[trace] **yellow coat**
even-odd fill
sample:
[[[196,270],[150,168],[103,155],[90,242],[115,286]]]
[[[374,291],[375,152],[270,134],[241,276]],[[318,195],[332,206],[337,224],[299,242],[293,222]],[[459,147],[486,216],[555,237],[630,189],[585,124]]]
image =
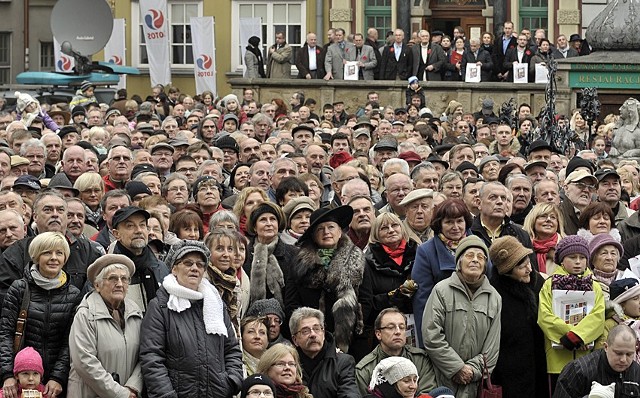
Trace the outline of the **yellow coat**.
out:
[[[539,294],[540,300],[538,315],[538,323],[545,336],[545,345],[548,373],[553,374],[559,374],[568,362],[588,354],[591,350],[581,350],[571,351],[564,349],[554,349],[551,345],[552,341],[559,343],[562,336],[571,331],[580,337],[585,344],[593,342],[603,334],[604,324],[605,303],[603,293],[598,282],[593,281],[593,290],[595,294],[595,305],[591,312],[576,325],[572,326],[567,324],[553,312],[552,278],[548,278],[544,284]],[[562,275],[569,275],[563,267],[558,266],[553,274]],[[583,277],[591,275],[591,271],[587,269],[582,275]]]

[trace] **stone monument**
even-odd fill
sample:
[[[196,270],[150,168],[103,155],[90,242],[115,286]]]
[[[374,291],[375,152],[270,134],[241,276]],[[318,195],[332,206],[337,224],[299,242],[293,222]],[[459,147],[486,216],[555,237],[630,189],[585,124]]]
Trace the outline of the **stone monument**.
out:
[[[620,108],[620,116],[613,131],[614,135],[612,143],[622,157],[640,157],[640,101],[634,98],[628,98]]]

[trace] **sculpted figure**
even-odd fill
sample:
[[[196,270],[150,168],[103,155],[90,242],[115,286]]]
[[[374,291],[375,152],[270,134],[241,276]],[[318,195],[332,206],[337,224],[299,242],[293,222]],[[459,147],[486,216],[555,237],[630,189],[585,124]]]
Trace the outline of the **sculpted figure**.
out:
[[[614,130],[613,145],[623,157],[636,157],[640,156],[640,128],[639,124],[640,120],[640,101],[634,98],[628,98],[620,108],[620,117]]]

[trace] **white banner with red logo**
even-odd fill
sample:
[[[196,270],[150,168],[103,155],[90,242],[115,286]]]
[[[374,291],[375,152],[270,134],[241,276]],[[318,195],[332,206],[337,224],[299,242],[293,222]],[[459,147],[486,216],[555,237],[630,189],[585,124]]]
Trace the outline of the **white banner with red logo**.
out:
[[[55,71],[58,72],[69,73],[73,72],[73,68],[75,67],[75,62],[74,58],[68,55],[62,53],[60,44],[54,37],[53,41],[54,51]]]
[[[104,49],[104,61],[117,65],[126,65],[125,27],[125,20],[121,18],[119,19],[114,19],[114,22],[112,34]],[[126,88],[126,75],[120,75],[120,80],[117,86],[119,88]]]
[[[213,17],[192,17],[190,21],[192,38],[192,48],[194,60],[194,71],[196,86],[196,92],[200,94],[205,91],[211,91],[215,96],[217,95],[216,84],[216,75],[214,21]]]
[[[166,85],[170,84],[171,80],[170,57],[170,47],[167,8],[167,4],[166,0],[140,0],[140,13],[142,21],[144,37],[147,53],[150,76],[152,86],[159,84]]]

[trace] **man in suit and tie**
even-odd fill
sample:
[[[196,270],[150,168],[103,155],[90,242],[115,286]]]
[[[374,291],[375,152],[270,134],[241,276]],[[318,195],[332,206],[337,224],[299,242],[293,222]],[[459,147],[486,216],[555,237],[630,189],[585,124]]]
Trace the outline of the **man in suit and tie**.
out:
[[[529,41],[525,34],[519,34],[517,40],[517,47],[508,49],[506,54],[503,66],[505,76],[508,82],[514,82],[513,69],[513,63],[523,63],[528,65],[531,59],[533,54],[532,50],[528,47]]]
[[[417,33],[421,43],[412,47],[412,75],[416,76],[419,80],[426,81],[439,81],[442,79],[441,74],[441,68],[446,60],[446,56],[441,46],[435,43],[431,43],[429,31],[422,30]]]
[[[503,67],[504,62],[507,51],[510,48],[515,48],[517,39],[513,34],[513,22],[505,21],[503,27],[503,35],[495,38],[493,50],[498,80],[503,81],[507,79],[506,71]]]
[[[403,42],[405,33],[402,29],[396,29],[394,32],[394,41],[390,44],[384,47],[380,68],[380,80],[407,80],[411,73],[411,53],[407,45]]]
[[[470,64],[475,64],[480,66],[481,72],[481,82],[490,81],[493,68],[493,64],[490,53],[480,47],[480,41],[477,39],[470,39],[470,51],[465,51],[461,62],[462,76],[466,76],[466,67]]]
[[[345,31],[341,28],[335,28],[334,43],[328,47],[325,57],[324,68],[326,72],[323,80],[329,80],[333,79],[340,80],[344,79],[344,66],[347,61],[355,61],[356,55],[355,45],[346,41],[345,38]]]
[[[359,80],[374,80],[375,76],[374,72],[377,65],[376,51],[370,46],[365,44],[364,36],[360,33],[356,33],[354,36],[354,41],[356,48],[356,61],[358,61],[359,71]]]
[[[325,54],[324,50],[317,45],[317,38],[315,33],[309,33],[306,38],[306,42],[302,48],[297,52],[296,59],[296,66],[298,70],[298,78],[303,79],[319,79],[323,78],[325,74],[324,67],[324,62]]]

